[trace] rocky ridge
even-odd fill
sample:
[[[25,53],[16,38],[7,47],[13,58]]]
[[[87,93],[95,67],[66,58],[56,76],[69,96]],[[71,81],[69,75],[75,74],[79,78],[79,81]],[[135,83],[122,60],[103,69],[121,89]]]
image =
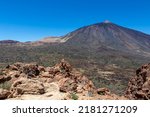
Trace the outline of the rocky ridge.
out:
[[[11,40],[2,40],[1,39],[0,44],[14,44],[21,43],[19,41]]]
[[[148,64],[144,65],[136,70],[136,76],[130,79],[127,89],[124,96],[119,96],[110,92],[110,90],[106,88],[102,88],[96,89],[96,88],[91,80],[90,80],[75,69],[66,61],[64,59],[58,64],[57,64],[53,67],[46,67],[40,66],[34,63],[27,64],[23,63],[16,63],[12,65],[8,65],[5,69],[1,70],[0,75],[0,99],[18,99],[25,100],[29,99],[29,100],[33,99],[52,100],[78,100],[76,99],[83,100],[91,100],[110,99],[114,100],[123,99],[149,100],[150,98],[150,64]]]
[[[1,70],[0,75],[0,87],[1,85],[0,94],[0,99],[24,99],[22,100],[29,99],[43,99],[62,100],[79,99],[83,100],[90,99],[127,99],[123,97],[121,97],[111,93],[108,89],[104,88],[96,89],[96,88],[93,83],[93,82],[73,68],[72,67],[67,61],[63,60],[61,60],[61,62],[53,67],[46,67],[40,66],[34,63],[29,64],[21,63],[16,63],[12,65],[8,65],[5,69]]]

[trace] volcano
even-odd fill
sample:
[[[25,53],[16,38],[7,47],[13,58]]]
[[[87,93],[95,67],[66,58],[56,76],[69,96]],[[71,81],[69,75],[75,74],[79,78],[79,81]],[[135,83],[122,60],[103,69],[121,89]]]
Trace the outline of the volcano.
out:
[[[101,23],[98,23],[80,28],[64,36],[63,39],[67,41],[65,42],[67,45],[76,46],[87,46],[91,48],[101,48],[101,47],[109,49],[116,50],[133,53],[146,54],[150,54],[150,35],[142,33],[142,32],[127,28],[126,28],[110,22],[110,21],[107,20]]]

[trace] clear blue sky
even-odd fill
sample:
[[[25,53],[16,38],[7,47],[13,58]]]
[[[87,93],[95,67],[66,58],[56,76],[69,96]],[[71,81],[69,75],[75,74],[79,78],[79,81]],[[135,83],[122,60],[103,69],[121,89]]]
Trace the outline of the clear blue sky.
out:
[[[40,39],[44,37],[51,36],[58,36],[63,35],[80,27],[91,24],[101,22],[106,19],[110,20],[110,21],[120,25],[135,29],[150,34],[150,0],[0,0],[0,40],[9,39],[17,40],[22,41],[31,41]]]

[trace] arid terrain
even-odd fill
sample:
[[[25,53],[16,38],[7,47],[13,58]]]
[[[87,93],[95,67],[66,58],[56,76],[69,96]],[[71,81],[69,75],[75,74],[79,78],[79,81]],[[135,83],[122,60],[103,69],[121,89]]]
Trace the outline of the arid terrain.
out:
[[[6,68],[1,71],[0,80],[0,99],[22,100],[29,100],[33,99],[46,100],[107,100],[111,100],[144,99],[150,99],[150,64],[142,66],[141,68],[137,69],[136,73],[136,77],[131,78],[129,84],[128,82],[128,87],[124,95],[120,96],[114,94],[108,89],[104,87],[105,88],[98,88],[98,89],[94,86],[93,82],[86,77],[75,69],[73,69],[71,65],[63,59],[59,64],[57,64],[53,67],[46,67],[40,66],[36,64],[30,64],[16,63],[12,65],[8,65]]]
[[[59,37],[47,37],[43,39],[37,41],[31,42],[21,42],[12,40],[8,40],[0,41],[0,88],[1,86],[0,97],[2,99],[70,99],[149,99],[149,87],[147,86],[149,83],[149,65],[145,65],[148,67],[144,67],[141,65],[149,63],[150,59],[150,35],[131,29],[120,26],[109,21],[105,21],[103,22],[94,24],[80,28],[63,36]],[[62,59],[66,59],[62,61]]]
[[[120,98],[125,99],[125,98],[118,96],[114,94],[111,94],[109,90],[105,88],[97,89],[96,88],[92,82],[88,78],[84,76],[79,72],[72,68],[71,65],[64,60],[63,60],[58,64],[57,64],[53,67],[47,67],[39,66],[35,64],[30,64],[16,63],[12,65],[6,67],[6,69],[2,70],[0,81],[1,85],[3,82],[3,87],[7,89],[1,89],[0,96],[1,99],[51,99],[55,100],[57,99],[61,100],[74,99],[74,100],[81,99],[118,99]]]

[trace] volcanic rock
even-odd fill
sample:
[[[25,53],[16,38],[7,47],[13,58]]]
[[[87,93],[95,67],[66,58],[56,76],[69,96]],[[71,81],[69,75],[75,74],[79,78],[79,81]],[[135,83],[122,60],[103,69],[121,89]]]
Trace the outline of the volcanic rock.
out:
[[[34,64],[28,64],[24,66],[23,67],[23,71],[22,72],[26,74],[27,74],[28,78],[38,76],[40,72],[38,69],[38,65]]]
[[[110,94],[110,90],[106,88],[98,88],[97,91],[98,94],[101,95],[109,95]]]
[[[130,99],[139,99],[137,100],[142,99],[140,100],[146,99],[150,99],[150,64],[145,64],[147,65],[144,65],[138,69],[136,71],[136,77],[131,78],[128,84],[128,87],[125,95]]]
[[[13,97],[24,94],[32,94],[33,95],[44,94],[45,90],[44,89],[44,85],[40,82],[38,80],[26,79],[22,78],[24,79],[20,79],[14,82],[14,84],[12,84],[11,91],[13,96],[11,97]]]
[[[0,83],[3,83],[7,81],[11,80],[11,77],[9,76],[0,76]]]
[[[0,89],[0,99],[5,99],[11,94],[10,91],[9,91],[5,89]]]
[[[6,68],[2,70],[2,74],[0,76],[0,84],[6,82],[4,81],[8,81],[12,84],[11,85],[10,91],[6,92],[5,90],[0,92],[0,99],[12,98],[13,99],[64,99],[71,99],[73,98],[68,98],[65,96],[75,94],[80,97],[78,98],[81,99],[102,99],[102,95],[99,94],[105,94],[103,98],[107,97],[107,99],[118,99],[121,97],[111,94],[108,89],[105,88],[97,90],[92,81],[90,80],[75,69],[73,69],[71,65],[66,61],[64,59],[58,64],[57,64],[53,67],[45,67],[32,63],[28,64],[22,63],[16,63],[12,65],[8,65]],[[73,96],[68,96],[71,97]]]

